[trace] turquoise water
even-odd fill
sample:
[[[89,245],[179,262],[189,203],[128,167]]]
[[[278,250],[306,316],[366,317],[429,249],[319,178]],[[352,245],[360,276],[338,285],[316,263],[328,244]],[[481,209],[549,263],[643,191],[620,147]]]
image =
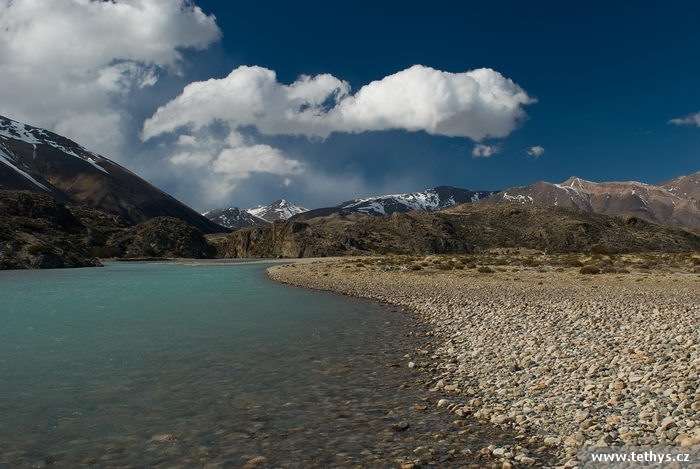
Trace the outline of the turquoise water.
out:
[[[218,468],[261,468],[396,467],[409,460],[426,467],[483,467],[486,461],[472,458],[487,444],[516,444],[511,433],[473,423],[450,423],[454,418],[435,405],[441,393],[427,393],[425,366],[431,366],[429,334],[410,314],[372,302],[286,286],[267,280],[264,265],[214,262],[202,264],[112,263],[103,268],[32,271],[0,271],[0,469],[21,467]],[[419,364],[411,370],[406,365],[410,359]]]
[[[402,354],[413,351],[415,342],[407,339],[408,315],[370,302],[276,284],[266,278],[263,265],[191,265],[113,262],[104,268],[0,272],[0,467],[40,466],[157,467],[189,466],[237,467],[255,457],[267,458],[257,466],[284,467],[373,466],[371,462],[401,452],[396,439],[410,434],[391,432],[391,424],[404,417],[403,410],[420,401],[420,389],[411,394],[405,383],[411,380]]]

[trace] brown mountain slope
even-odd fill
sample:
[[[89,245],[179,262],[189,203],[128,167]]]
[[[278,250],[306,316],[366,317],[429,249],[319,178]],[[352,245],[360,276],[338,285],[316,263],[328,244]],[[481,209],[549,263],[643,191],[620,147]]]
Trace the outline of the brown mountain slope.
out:
[[[221,257],[305,257],[376,253],[469,253],[495,247],[521,247],[558,252],[588,251],[595,250],[609,252],[659,251],[692,251],[700,249],[700,236],[688,232],[655,225],[633,217],[610,217],[568,208],[522,205],[507,205],[491,206],[466,204],[443,211],[430,213],[422,212],[396,213],[387,217],[375,217],[357,214],[342,216],[337,214],[311,219],[303,222],[293,221],[277,222],[269,227],[247,228],[209,242],[215,242]]]
[[[118,215],[134,225],[158,216],[168,216],[181,219],[205,233],[226,231],[224,228],[210,221],[171,196],[150,184],[130,171],[108,159],[87,150],[75,142],[46,130],[23,124],[0,116],[0,188],[30,190],[48,195],[63,203],[77,205],[84,205]]]
[[[695,187],[692,181],[697,181],[699,172],[697,174],[676,179],[677,186],[655,186],[632,181],[628,182],[609,182],[597,183],[573,177],[560,184],[541,182],[528,186],[510,188],[475,203],[486,205],[496,205],[517,203],[531,205],[568,207],[584,211],[607,215],[631,215],[654,223],[658,223],[674,227],[700,229],[700,199],[694,198],[688,196]]]
[[[678,177],[657,185],[664,188],[670,192],[679,196],[680,197],[688,199],[695,199],[696,201],[700,201],[700,171],[689,175],[687,175]]]

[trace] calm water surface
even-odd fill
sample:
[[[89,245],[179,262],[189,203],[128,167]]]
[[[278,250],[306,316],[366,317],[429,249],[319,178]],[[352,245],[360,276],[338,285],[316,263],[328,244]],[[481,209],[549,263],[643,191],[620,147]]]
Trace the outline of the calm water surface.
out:
[[[449,414],[436,408],[437,393],[428,394],[422,384],[426,374],[406,366],[409,359],[421,363],[429,357],[415,354],[417,347],[429,349],[422,327],[414,323],[413,315],[371,302],[281,285],[267,280],[262,264],[210,264],[113,263],[104,268],[33,271],[0,271],[0,467],[156,467],[257,468],[398,467],[409,460],[423,467],[482,467],[489,464],[470,455],[489,444],[516,444],[512,434],[466,422],[455,425]]]
[[[408,315],[370,302],[280,285],[267,280],[263,265],[187,265],[139,263],[113,263],[104,268],[0,272],[0,467],[33,466],[165,467],[186,466],[238,467],[256,456],[259,467],[370,466],[381,458],[400,456],[387,449],[400,434],[390,427],[403,417],[401,409],[419,403],[419,390],[407,395],[404,353],[413,351],[415,344],[406,339]],[[390,365],[402,362],[401,370]]]

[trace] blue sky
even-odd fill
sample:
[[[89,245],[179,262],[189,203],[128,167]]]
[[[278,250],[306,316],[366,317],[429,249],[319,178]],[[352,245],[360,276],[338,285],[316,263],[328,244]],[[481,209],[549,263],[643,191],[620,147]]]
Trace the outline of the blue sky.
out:
[[[60,131],[118,161],[199,210],[226,205],[250,206],[283,197],[309,207],[332,205],[352,197],[419,190],[443,184],[475,189],[497,189],[544,180],[559,182],[573,175],[596,181],[635,180],[652,183],[700,170],[700,66],[699,3],[689,1],[591,2],[434,2],[412,5],[405,2],[359,2],[337,5],[326,2],[245,2],[153,0],[152,4],[177,4],[184,8],[155,11],[150,15],[125,7],[124,16],[138,16],[151,32],[144,40],[142,32],[116,23],[114,38],[109,35],[111,17],[85,0],[70,0],[74,7],[52,13],[101,25],[104,47],[83,65],[85,85],[67,88],[92,90],[90,96],[74,96],[72,102],[86,102],[71,115],[46,109],[54,98],[45,98],[46,106],[28,106],[0,93],[10,110],[0,113]],[[468,96],[435,97],[429,93],[405,108],[401,103],[435,85],[460,86],[473,82],[468,72],[485,68],[493,70],[484,79],[500,97],[483,108],[474,109]],[[456,108],[457,116],[449,130],[429,119],[434,111]],[[315,91],[322,94],[313,118],[302,115]],[[327,77],[309,90],[298,85],[300,76]],[[19,16],[18,8],[3,0],[6,17]],[[293,111],[298,114],[281,122],[278,115]],[[51,21],[38,30],[50,37]],[[68,57],[56,65],[56,70],[71,65]],[[32,47],[51,49],[47,40]],[[415,119],[403,118],[416,108]],[[81,40],[93,34],[85,27]],[[121,3],[139,7],[140,0]],[[380,85],[365,90],[372,81]]]

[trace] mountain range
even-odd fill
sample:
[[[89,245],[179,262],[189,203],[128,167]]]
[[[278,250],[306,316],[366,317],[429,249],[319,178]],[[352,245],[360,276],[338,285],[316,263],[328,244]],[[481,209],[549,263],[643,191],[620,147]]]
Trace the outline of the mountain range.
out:
[[[439,186],[419,192],[414,192],[399,194],[374,196],[346,201],[336,206],[310,210],[292,217],[296,220],[307,220],[319,216],[325,216],[334,213],[345,215],[352,213],[359,213],[376,216],[386,216],[395,213],[404,213],[417,210],[430,212],[437,211],[463,203],[472,203],[496,193],[493,191],[476,191],[448,186]]]
[[[478,191],[442,186],[424,191],[353,199],[331,207],[308,210],[282,199],[268,205],[241,210],[234,207],[206,212],[206,218],[121,166],[60,135],[0,116],[0,268],[55,267],[99,265],[98,257],[171,257],[292,256],[359,254],[391,252],[468,252],[491,247],[526,247],[567,251],[595,249],[612,252],[636,250],[700,250],[700,171],[654,185],[634,181],[595,183],[574,176],[561,183],[543,182],[497,191]],[[223,225],[240,228],[231,235]]]
[[[264,226],[278,220],[285,220],[290,218],[295,215],[308,211],[308,209],[298,206],[283,199],[280,199],[268,205],[261,205],[245,210],[235,207],[214,209],[204,213],[203,216],[216,223],[222,226],[233,229],[237,229],[256,226]]]
[[[620,182],[593,182],[574,176],[561,183],[539,182],[526,186],[508,188],[501,191],[476,191],[446,186],[441,186],[420,192],[376,196],[349,200],[335,206],[305,210],[282,199],[270,205],[247,210],[246,214],[236,208],[214,210],[205,214],[210,220],[231,228],[262,226],[271,221],[290,219],[301,221],[333,214],[347,215],[354,213],[383,216],[417,210],[429,212],[441,210],[464,203],[473,203],[490,206],[508,204],[518,204],[567,207],[588,212],[612,216],[632,216],[643,220],[668,226],[696,230],[700,229],[700,171],[654,185],[634,181]]]
[[[216,239],[218,255],[224,257],[314,257],[398,253],[415,254],[454,253],[474,253],[493,248],[517,248],[522,247],[552,252],[591,252],[612,253],[650,251],[694,251],[700,249],[700,236],[691,232],[650,223],[633,217],[612,217],[569,208],[553,206],[462,204],[437,212],[414,211],[381,217],[355,213],[343,215],[338,213],[313,218],[303,221],[292,219],[266,226],[241,229]]]
[[[234,229],[256,226],[263,226],[267,223],[286,219],[305,220],[334,213],[346,215],[352,213],[358,213],[376,216],[386,216],[395,213],[403,213],[416,210],[432,212],[463,203],[470,203],[492,195],[496,191],[475,191],[448,186],[441,186],[419,192],[374,196],[349,200],[334,206],[309,210],[282,199],[265,206],[258,206],[244,211],[236,207],[212,210],[203,214],[208,219],[226,227]]]
[[[651,222],[673,227],[700,229],[700,171],[689,175],[683,176],[655,185],[646,184],[634,181],[596,183],[573,176],[561,183],[538,182],[528,186],[509,188],[477,202],[483,205],[519,204],[564,207],[611,216],[632,216]]]
[[[120,216],[130,224],[137,224],[162,215],[181,219],[204,233],[222,232],[226,229],[212,222],[173,197],[152,185],[127,169],[108,159],[88,150],[71,140],[47,130],[28,125],[0,116],[0,188],[28,190],[47,195],[61,203],[80,206],[87,206]]]

